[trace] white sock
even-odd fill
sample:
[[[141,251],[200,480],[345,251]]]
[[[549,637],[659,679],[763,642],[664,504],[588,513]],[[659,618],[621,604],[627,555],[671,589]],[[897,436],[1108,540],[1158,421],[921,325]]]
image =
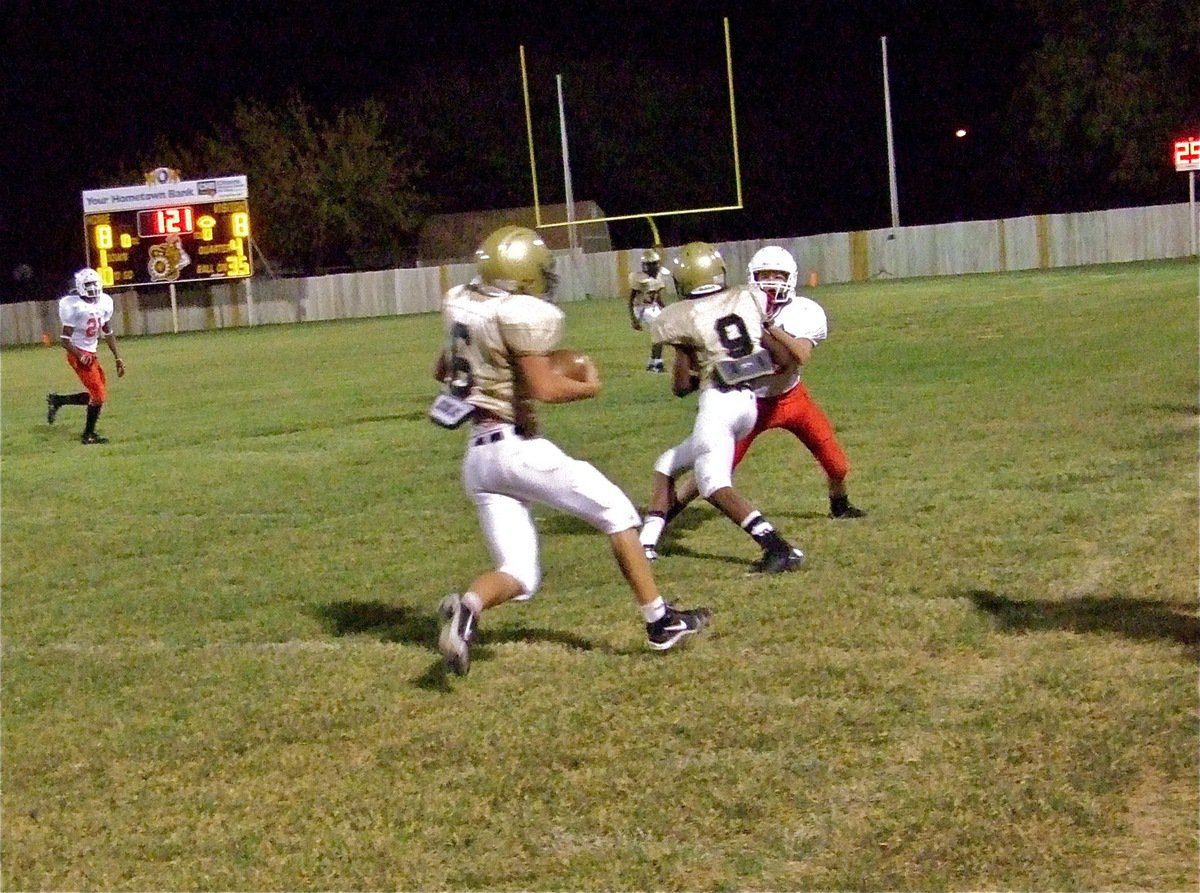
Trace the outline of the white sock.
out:
[[[763,534],[771,532],[775,529],[772,524],[768,521],[758,511],[753,511],[742,523],[740,526],[756,539]]]
[[[666,612],[666,606],[663,598],[659,596],[651,604],[640,605],[640,609],[646,622],[653,623],[662,618]]]
[[[461,600],[464,605],[476,615],[482,614],[483,606],[480,596],[472,591],[469,591],[463,595]]]
[[[639,540],[643,546],[655,546],[665,526],[665,518],[659,515],[648,515],[644,521],[639,534]]]

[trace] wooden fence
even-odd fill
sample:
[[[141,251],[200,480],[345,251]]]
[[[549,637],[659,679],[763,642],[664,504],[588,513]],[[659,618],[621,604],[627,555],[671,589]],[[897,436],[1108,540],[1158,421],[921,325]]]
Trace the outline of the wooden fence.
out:
[[[741,282],[750,256],[765,244],[779,244],[795,255],[804,284],[814,277],[821,283],[861,281],[876,277],[901,278],[1040,269],[1183,257],[1193,254],[1190,206],[1186,203],[1071,214],[1045,215],[718,244],[734,282]],[[248,281],[179,284],[173,302],[167,286],[114,291],[114,328],[118,335],[138,335],[437,311],[444,290],[474,275],[471,263],[275,280],[259,275]],[[563,301],[593,297],[625,297],[628,273],[638,264],[640,249],[559,256]],[[58,337],[57,295],[44,299],[0,306],[0,345],[33,344]]]

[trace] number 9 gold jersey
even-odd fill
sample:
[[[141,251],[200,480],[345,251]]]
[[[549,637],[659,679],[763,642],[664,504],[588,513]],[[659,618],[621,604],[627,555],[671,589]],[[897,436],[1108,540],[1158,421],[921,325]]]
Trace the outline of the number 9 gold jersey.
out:
[[[714,370],[719,362],[747,356],[760,348],[762,339],[762,322],[765,311],[760,299],[748,286],[736,286],[699,297],[682,300],[668,306],[648,326],[654,343],[686,347],[694,351],[703,389],[714,383]]]

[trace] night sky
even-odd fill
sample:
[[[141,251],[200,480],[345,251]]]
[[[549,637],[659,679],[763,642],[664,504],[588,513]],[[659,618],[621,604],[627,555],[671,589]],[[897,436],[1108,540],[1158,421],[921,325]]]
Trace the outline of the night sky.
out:
[[[113,172],[135,164],[158,134],[183,143],[228,112],[238,98],[273,102],[295,93],[325,113],[376,96],[394,96],[430,71],[474,69],[486,75],[463,101],[521,108],[518,46],[526,46],[535,110],[556,115],[554,73],[582,63],[631,64],[648,53],[712,88],[713,107],[727,113],[722,17],[730,21],[745,210],[658,221],[666,242],[780,237],[888,226],[890,217],[880,37],[887,36],[901,225],[1057,210],[1020,207],[1020,199],[990,186],[1004,158],[989,156],[1022,60],[1034,43],[1012,1],[908,2],[602,3],[356,3],[346,14],[304,3],[173,4],[4,2],[0,41],[3,190],[0,194],[0,272],[11,293],[11,272],[18,263],[30,264],[39,280],[59,281],[83,263],[80,191],[110,185]],[[722,205],[734,199],[728,130],[698,141],[689,136],[643,176],[599,178],[575,165],[574,198],[595,200],[610,214],[679,207],[680,199]],[[514,188],[468,178],[460,194],[442,197],[438,209],[459,210],[532,203],[528,182]],[[509,127],[486,133],[463,132],[454,138],[492,141],[509,152],[526,153],[524,120],[515,116]],[[554,143],[539,158],[542,201],[562,200],[562,166]],[[572,161],[588,159],[588,121],[569,123]],[[645,242],[645,222],[612,227],[619,248]],[[604,83],[566,83],[568,111],[572,89],[604,90]],[[602,100],[618,106],[645,98],[617,95]]]

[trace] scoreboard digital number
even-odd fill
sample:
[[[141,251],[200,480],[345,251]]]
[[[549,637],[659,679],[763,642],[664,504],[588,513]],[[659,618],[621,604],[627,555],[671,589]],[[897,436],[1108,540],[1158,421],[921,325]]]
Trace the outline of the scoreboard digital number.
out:
[[[88,264],[98,272],[107,288],[248,277],[252,274],[251,227],[246,176],[229,176],[202,180],[90,190],[82,192],[84,234]]]
[[[193,207],[172,207],[137,212],[137,229],[139,238],[191,234],[194,230],[195,213]]]
[[[1175,140],[1173,146],[1173,160],[1176,172],[1191,171],[1200,171],[1200,135]]]

